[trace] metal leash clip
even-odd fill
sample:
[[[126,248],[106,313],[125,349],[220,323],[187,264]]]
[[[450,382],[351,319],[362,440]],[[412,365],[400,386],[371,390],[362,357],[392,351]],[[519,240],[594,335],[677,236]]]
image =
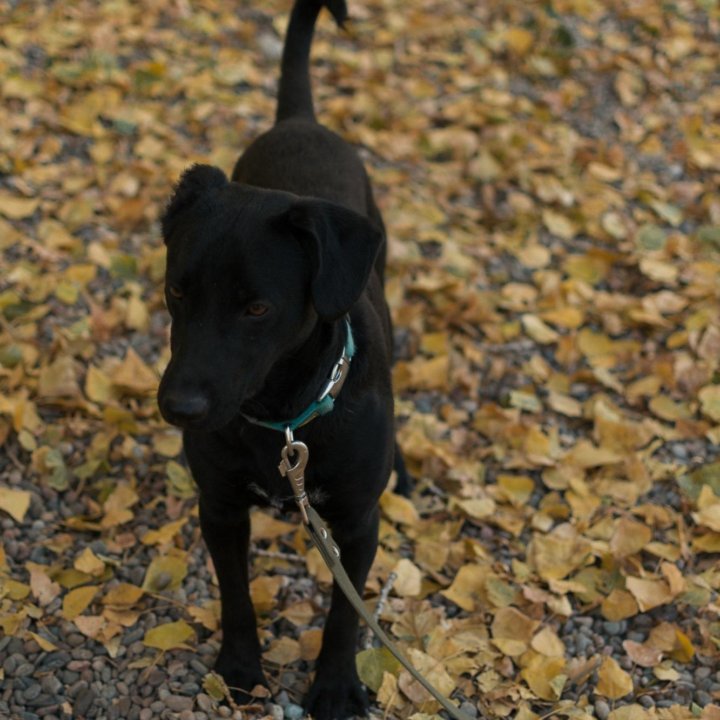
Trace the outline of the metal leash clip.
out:
[[[305,481],[304,474],[309,456],[308,448],[304,443],[294,440],[292,429],[288,426],[285,430],[286,443],[281,452],[281,460],[278,468],[281,475],[288,478],[291,484],[296,502],[301,512],[305,524],[308,525],[309,521],[306,508],[310,506],[305,488]]]

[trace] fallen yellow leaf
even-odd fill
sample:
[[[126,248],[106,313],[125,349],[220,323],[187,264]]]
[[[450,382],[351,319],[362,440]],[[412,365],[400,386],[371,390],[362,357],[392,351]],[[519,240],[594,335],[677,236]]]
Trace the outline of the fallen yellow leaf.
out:
[[[614,700],[619,699],[627,695],[633,691],[633,682],[631,676],[621,668],[617,661],[610,657],[605,657],[598,671],[598,682],[595,688],[596,693]]]
[[[393,571],[397,576],[393,584],[393,591],[401,597],[416,597],[421,593],[422,587],[422,572],[413,562],[406,558],[402,558],[395,566]]]
[[[0,509],[8,513],[18,522],[22,522],[30,505],[31,495],[30,491],[21,490],[0,486]]]
[[[380,506],[383,512],[391,521],[406,525],[414,525],[418,523],[420,518],[419,514],[416,508],[409,499],[386,490],[380,498]]]
[[[0,214],[10,219],[17,220],[30,217],[38,207],[40,202],[38,198],[26,198],[4,193],[0,193]]]
[[[67,593],[63,599],[62,614],[66,620],[73,620],[84,612],[85,609],[89,606],[99,589],[97,586],[84,586],[72,590]]]
[[[165,651],[172,649],[188,649],[187,641],[194,637],[195,633],[191,626],[182,620],[174,622],[166,623],[150,629],[146,632],[142,642],[149,647]]]

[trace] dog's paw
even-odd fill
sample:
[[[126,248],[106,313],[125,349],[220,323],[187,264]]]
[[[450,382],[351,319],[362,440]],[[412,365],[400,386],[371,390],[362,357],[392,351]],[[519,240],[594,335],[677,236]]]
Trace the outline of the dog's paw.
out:
[[[258,686],[267,687],[268,683],[259,664],[246,664],[228,654],[221,653],[216,660],[214,669],[223,679],[231,692],[233,700],[240,705],[250,704],[259,700],[251,695],[252,690]]]
[[[366,691],[355,674],[334,675],[330,673],[318,674],[305,701],[305,708],[314,720],[344,720],[353,716],[366,717],[368,713],[369,703]]]

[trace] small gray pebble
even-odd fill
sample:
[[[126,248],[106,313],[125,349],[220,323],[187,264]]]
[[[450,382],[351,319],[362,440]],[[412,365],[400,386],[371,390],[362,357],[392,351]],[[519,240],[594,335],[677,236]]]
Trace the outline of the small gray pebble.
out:
[[[7,650],[8,654],[17,654],[19,659],[22,660],[22,655],[20,654],[23,648],[24,642],[19,638],[14,638],[8,643]]]
[[[40,683],[35,682],[28,686],[22,693],[25,700],[34,700],[41,694],[42,688]]]
[[[157,686],[165,681],[166,677],[165,673],[161,669],[155,668],[151,670],[147,678],[147,682],[153,686]]]
[[[190,662],[190,666],[194,671],[203,676],[208,673],[208,668],[203,662],[196,658],[193,658]]]
[[[193,702],[193,698],[180,695],[168,695],[164,700],[164,705],[174,712],[181,712],[187,709],[191,709]]]
[[[125,720],[129,714],[131,706],[131,700],[129,696],[125,696],[114,702],[112,707],[120,719]]]
[[[603,630],[608,634],[612,636],[621,634],[624,630],[622,622],[603,622]]]
[[[290,700],[288,694],[285,690],[281,690],[276,696],[276,700],[278,704],[284,707],[289,704]]]
[[[128,648],[128,653],[131,655],[140,655],[145,651],[145,646],[142,642],[138,640],[138,641],[132,643]]]
[[[34,666],[30,663],[24,662],[17,667],[15,671],[15,677],[19,678],[24,677],[31,675],[34,671]]]
[[[141,710],[139,716],[139,720],[152,720],[153,718],[153,711],[149,708],[146,707]]]
[[[96,699],[96,693],[92,688],[86,687],[80,690],[76,696],[73,708],[75,716],[82,716],[87,714]]]
[[[83,645],[87,642],[86,638],[82,635],[78,633],[72,633],[65,638],[68,644],[73,647],[79,647]]]
[[[704,707],[713,703],[713,699],[710,694],[704,691],[697,691],[695,694],[695,699],[696,703],[702,707]]]
[[[646,708],[651,708],[655,706],[655,702],[652,696],[648,695],[641,695],[639,699],[639,703]]]
[[[676,444],[671,445],[671,450],[677,459],[683,460],[688,457],[688,453],[687,449],[684,445]]]
[[[597,700],[594,704],[596,715],[599,720],[607,720],[610,713],[610,708],[607,702],[603,700]]]
[[[694,675],[696,679],[701,680],[709,678],[712,672],[711,668],[707,667],[698,667],[695,671]]]
[[[288,703],[284,708],[284,716],[286,720],[301,720],[304,715],[304,711],[302,707],[293,703]]]
[[[71,654],[74,659],[79,660],[91,660],[93,657],[93,650],[81,647],[77,647],[72,650]]]
[[[62,668],[70,661],[70,654],[64,651],[59,651],[45,656],[40,662],[39,669],[46,670],[54,670]]]
[[[142,626],[138,626],[123,636],[122,640],[123,644],[128,646],[140,640],[144,635],[145,631]]]
[[[576,646],[578,654],[582,655],[586,655],[588,650],[592,644],[589,638],[584,635],[578,635],[576,638]]]
[[[197,705],[200,709],[207,712],[211,710],[213,705],[212,700],[207,694],[201,693],[196,696]]]
[[[59,716],[60,714],[60,705],[56,703],[56,704],[48,706],[38,709],[38,716],[46,720],[60,720]]]
[[[284,716],[283,708],[279,704],[269,703],[265,707],[265,712],[272,717],[273,720],[283,720]]]
[[[36,547],[30,552],[29,559],[32,561],[37,563],[46,564],[48,560],[49,554],[47,549],[43,547]]]
[[[89,663],[83,659],[74,659],[69,661],[67,665],[67,669],[74,671],[82,672],[89,667]]]
[[[466,714],[471,717],[477,717],[478,713],[477,707],[471,702],[465,701],[460,706],[460,710]]]

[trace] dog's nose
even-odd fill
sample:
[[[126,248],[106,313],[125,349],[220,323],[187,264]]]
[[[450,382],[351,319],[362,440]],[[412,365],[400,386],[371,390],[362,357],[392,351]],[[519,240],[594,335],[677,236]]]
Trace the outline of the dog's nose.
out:
[[[202,421],[207,415],[209,410],[209,402],[208,398],[200,394],[195,394],[191,395],[170,395],[165,397],[162,405],[163,415],[172,423],[181,425],[192,424]]]

